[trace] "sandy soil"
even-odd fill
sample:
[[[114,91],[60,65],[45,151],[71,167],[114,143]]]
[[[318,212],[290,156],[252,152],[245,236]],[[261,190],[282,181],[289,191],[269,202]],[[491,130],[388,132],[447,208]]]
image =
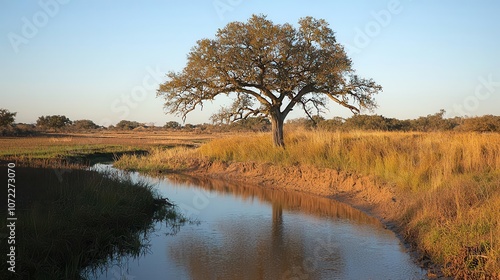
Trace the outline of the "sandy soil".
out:
[[[250,184],[269,188],[295,190],[330,198],[345,202],[378,218],[387,225],[395,222],[395,211],[401,208],[404,203],[403,198],[397,197],[392,187],[377,181],[376,179],[368,176],[360,176],[346,172],[329,169],[298,165],[294,166],[280,166],[250,162],[225,163],[217,162],[199,162],[196,168],[191,168],[188,173],[199,176],[209,177]]]

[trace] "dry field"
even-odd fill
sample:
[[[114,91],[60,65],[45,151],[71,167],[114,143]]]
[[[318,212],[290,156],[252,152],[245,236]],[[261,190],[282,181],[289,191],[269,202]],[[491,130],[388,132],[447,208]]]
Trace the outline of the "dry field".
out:
[[[41,136],[31,137],[0,137],[0,159],[7,160],[15,160],[25,163],[45,161],[49,166],[53,160],[68,157],[78,157],[97,153],[106,154],[140,151],[145,151],[153,147],[165,147],[182,146],[195,147],[215,137],[214,135],[208,134],[201,134],[181,132],[149,131],[135,132],[113,132],[91,133],[82,133],[46,134]]]

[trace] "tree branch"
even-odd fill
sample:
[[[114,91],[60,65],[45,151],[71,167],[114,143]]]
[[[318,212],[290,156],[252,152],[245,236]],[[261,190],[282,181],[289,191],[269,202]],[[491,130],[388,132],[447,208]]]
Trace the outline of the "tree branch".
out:
[[[297,103],[301,100],[303,96],[315,90],[314,85],[315,84],[309,83],[300,90],[292,99],[285,109],[283,110],[283,114],[286,116],[292,109],[295,105]]]
[[[333,94],[329,93],[325,93],[328,97],[337,103],[351,110],[352,113],[358,114],[360,112],[358,108],[349,104],[345,101],[343,101],[334,96]]]

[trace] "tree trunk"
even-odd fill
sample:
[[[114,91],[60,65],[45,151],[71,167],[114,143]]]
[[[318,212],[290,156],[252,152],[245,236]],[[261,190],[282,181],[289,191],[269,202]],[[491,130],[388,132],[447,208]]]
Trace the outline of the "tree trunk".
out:
[[[284,149],[285,143],[284,145],[283,127],[285,116],[278,112],[278,113],[271,114],[272,133],[273,137],[273,142],[275,147],[283,147]]]

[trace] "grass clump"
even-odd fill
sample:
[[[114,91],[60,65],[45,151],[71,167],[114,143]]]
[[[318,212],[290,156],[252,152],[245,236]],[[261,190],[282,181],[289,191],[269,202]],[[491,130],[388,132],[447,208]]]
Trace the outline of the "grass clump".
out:
[[[129,180],[110,174],[104,174],[87,170],[59,170],[55,169],[16,167],[16,251],[17,261],[15,274],[9,273],[5,262],[1,263],[2,273],[1,279],[80,279],[82,270],[92,268],[104,263],[107,259],[119,257],[127,254],[138,255],[143,254],[146,247],[144,237],[156,221],[165,220],[168,215],[172,223],[180,222],[182,218],[175,214],[175,210],[165,208],[148,184]],[[5,223],[1,227],[2,233],[7,231]],[[7,209],[7,205],[1,205],[2,212]],[[2,240],[2,246],[8,244]]]
[[[132,171],[131,170],[149,173],[160,171],[169,171],[173,170],[178,171],[187,171],[198,163],[197,159],[199,159],[201,155],[197,150],[180,146],[179,147],[167,148],[162,148],[156,147],[150,149],[148,155],[140,155],[136,154],[124,155],[118,160],[114,164],[115,167],[120,169]]]

